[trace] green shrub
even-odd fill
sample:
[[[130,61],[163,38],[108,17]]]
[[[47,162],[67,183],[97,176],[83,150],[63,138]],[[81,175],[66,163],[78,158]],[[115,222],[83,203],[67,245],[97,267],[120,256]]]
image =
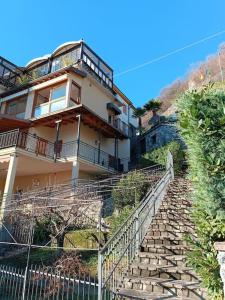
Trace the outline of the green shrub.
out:
[[[111,216],[107,218],[106,219],[106,223],[109,224],[110,230],[110,235],[112,235],[118,230],[131,214],[133,210],[132,209],[131,207],[127,206],[126,206],[118,213],[116,212]]]
[[[130,172],[127,176],[121,179],[113,189],[112,194],[116,209],[121,210],[126,206],[130,206],[130,207],[134,206],[138,203],[139,203],[146,193],[148,189],[149,185],[148,181],[147,181],[145,176],[142,172],[136,171],[132,172]]]
[[[148,166],[152,164],[160,164],[166,166],[167,161],[168,151],[170,151],[173,156],[174,164],[174,168],[175,172],[181,170],[185,154],[181,147],[180,143],[176,141],[172,141],[166,145],[156,149],[143,155],[140,160],[140,164],[143,166]]]
[[[222,299],[222,283],[219,274],[219,266],[216,257],[217,254],[213,246],[215,241],[225,240],[225,92],[217,89],[211,86],[207,86],[200,91],[194,91],[185,93],[178,101],[180,125],[182,134],[188,147],[189,173],[194,187],[192,215],[196,227],[197,239],[193,244],[194,249],[189,255],[189,261],[202,278],[203,284],[208,290],[211,299]]]

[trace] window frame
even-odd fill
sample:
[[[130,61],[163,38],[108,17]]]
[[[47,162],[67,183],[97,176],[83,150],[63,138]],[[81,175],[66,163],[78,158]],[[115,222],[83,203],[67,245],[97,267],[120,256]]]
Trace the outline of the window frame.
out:
[[[51,105],[56,103],[60,101],[64,98],[66,103],[67,93],[67,84],[68,80],[64,80],[59,82],[43,88],[39,89],[35,91],[35,95],[33,107],[32,113],[32,117],[37,118],[48,115],[49,114],[57,112],[57,110],[53,111],[51,111]],[[48,89],[50,90],[49,97],[48,101],[39,105],[37,105],[38,93],[39,93],[43,90],[46,90],[44,89]],[[65,85],[65,96],[52,100],[51,99],[53,90]],[[35,109],[39,107],[46,106],[48,105],[48,113],[35,117]]]
[[[70,92],[69,99],[73,102],[77,104],[80,104],[81,102],[81,86],[78,84],[73,80],[71,82]],[[79,93],[78,100],[76,100],[73,98],[72,97],[72,85],[74,85],[79,89]]]
[[[28,94],[23,94],[25,95],[21,95],[9,100],[4,103],[6,103],[5,105],[4,114],[5,114],[16,117],[17,119],[17,115],[21,114],[25,114],[23,115],[25,116],[27,104]],[[23,112],[18,112],[15,114],[10,114],[9,115],[8,110],[10,103],[15,102],[15,105],[17,105],[17,103],[16,102],[21,101],[19,100],[23,98],[27,98],[23,100],[25,100],[25,108]]]

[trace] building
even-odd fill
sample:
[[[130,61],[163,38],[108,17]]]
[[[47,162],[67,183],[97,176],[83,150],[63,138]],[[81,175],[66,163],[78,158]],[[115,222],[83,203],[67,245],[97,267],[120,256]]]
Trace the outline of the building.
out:
[[[139,137],[139,156],[148,152],[150,152],[167,144],[173,141],[176,141],[180,143],[183,148],[185,148],[184,142],[181,137],[177,125],[177,118],[176,114],[174,114],[167,117],[163,116],[155,115],[149,120],[149,125],[151,125],[151,127]]]
[[[50,185],[60,184],[73,178],[92,178],[100,174],[111,174],[121,171],[127,171],[129,167],[130,155],[130,144],[132,137],[135,137],[138,120],[132,117],[134,106],[113,82],[113,71],[83,40],[75,42],[70,42],[60,45],[52,54],[34,59],[22,68],[15,65],[0,56],[0,191],[4,196]]]

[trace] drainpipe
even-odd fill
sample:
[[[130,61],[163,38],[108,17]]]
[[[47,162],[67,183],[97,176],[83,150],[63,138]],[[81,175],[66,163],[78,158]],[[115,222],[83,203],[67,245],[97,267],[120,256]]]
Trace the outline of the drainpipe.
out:
[[[62,120],[57,120],[59,121],[55,121],[56,127],[56,138],[54,148],[54,162],[56,162],[57,156],[57,152],[59,137],[59,133]]]
[[[75,117],[78,119],[77,134],[77,144],[76,155],[77,159],[79,154],[80,138],[80,132],[81,120],[81,116],[80,114]]]

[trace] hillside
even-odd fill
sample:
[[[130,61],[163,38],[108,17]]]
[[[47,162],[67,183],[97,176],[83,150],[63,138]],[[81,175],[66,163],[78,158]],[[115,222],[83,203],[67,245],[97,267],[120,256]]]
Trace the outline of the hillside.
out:
[[[225,44],[222,44],[218,49],[217,53],[210,55],[204,61],[196,63],[187,73],[183,78],[179,78],[166,87],[162,89],[158,97],[162,102],[160,113],[166,116],[173,114],[176,110],[176,106],[175,104],[177,97],[185,91],[190,88],[190,89],[197,88],[210,82],[214,82],[221,81],[225,79]],[[142,123],[144,127],[148,125],[148,121],[151,117],[151,113],[147,113],[142,119]]]

